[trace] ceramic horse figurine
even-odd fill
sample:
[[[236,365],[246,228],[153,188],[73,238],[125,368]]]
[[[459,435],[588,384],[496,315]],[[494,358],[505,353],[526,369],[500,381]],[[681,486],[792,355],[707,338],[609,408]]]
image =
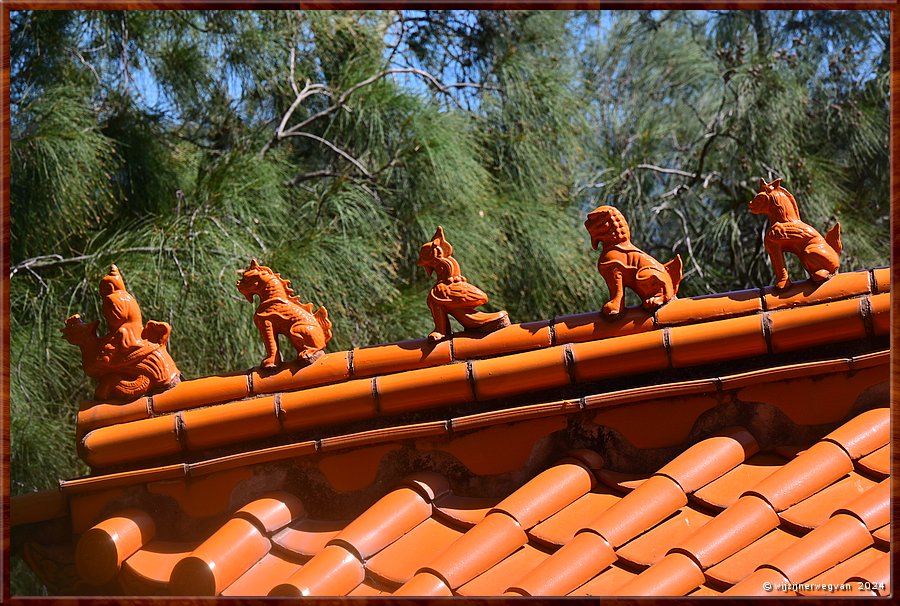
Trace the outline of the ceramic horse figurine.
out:
[[[760,191],[749,203],[749,210],[755,214],[767,214],[771,226],[765,236],[764,244],[769,255],[776,278],[775,286],[778,290],[785,288],[791,283],[785,263],[784,252],[791,252],[797,256],[813,282],[823,282],[836,273],[839,267],[839,257],[842,247],[840,232],[840,224],[836,223],[823,238],[813,227],[801,221],[798,205],[794,197],[782,186],[780,178],[768,183],[760,178]]]

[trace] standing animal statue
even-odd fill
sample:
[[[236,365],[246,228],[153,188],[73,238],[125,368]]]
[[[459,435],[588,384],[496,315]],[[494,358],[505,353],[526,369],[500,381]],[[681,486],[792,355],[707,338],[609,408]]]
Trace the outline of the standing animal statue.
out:
[[[99,289],[102,298],[102,314],[107,324],[108,334],[97,337],[98,320],[86,324],[79,314],[69,316],[62,331],[64,338],[81,349],[83,367],[86,374],[97,380],[94,399],[131,401],[150,392],[167,389],[180,382],[180,373],[166,347],[171,330],[169,323],[150,321],[144,326],[139,304],[127,290],[118,268],[114,264],[100,282]]]
[[[432,341],[438,341],[451,334],[449,316],[453,316],[465,329],[484,333],[488,333],[510,325],[510,321],[506,311],[490,312],[477,311],[475,307],[488,303],[488,297],[483,291],[471,284],[461,274],[460,264],[452,257],[453,248],[445,237],[443,228],[439,226],[431,240],[422,245],[417,265],[423,267],[429,276],[434,272],[438,280],[428,295],[427,303],[433,317],[435,328],[427,337]]]
[[[236,288],[252,303],[257,295],[261,301],[254,314],[254,322],[260,332],[267,354],[260,364],[264,368],[273,368],[279,365],[281,360],[277,335],[286,335],[297,352],[297,359],[310,364],[321,356],[327,343],[332,337],[332,323],[324,306],[312,313],[313,304],[301,302],[290,286],[290,280],[286,280],[266,266],[261,265],[254,259],[246,270],[242,271]]]
[[[601,206],[587,215],[585,226],[590,235],[593,249],[602,243],[602,250],[598,262],[598,270],[606,282],[611,299],[602,306],[602,313],[608,316],[618,315],[622,310],[625,286],[630,288],[642,299],[643,308],[653,311],[675,297],[682,278],[682,262],[679,255],[664,265],[650,255],[636,247],[631,241],[629,227],[622,213],[613,206]]]
[[[823,282],[838,271],[842,246],[840,234],[840,224],[836,223],[823,238],[817,230],[801,221],[798,205],[793,195],[781,186],[781,178],[766,184],[765,179],[760,179],[760,190],[749,204],[750,211],[755,214],[764,214],[768,216],[770,227],[765,236],[764,243],[770,258],[775,277],[775,288],[784,289],[790,284],[790,280],[784,257],[784,252],[790,252],[797,256],[813,282]]]

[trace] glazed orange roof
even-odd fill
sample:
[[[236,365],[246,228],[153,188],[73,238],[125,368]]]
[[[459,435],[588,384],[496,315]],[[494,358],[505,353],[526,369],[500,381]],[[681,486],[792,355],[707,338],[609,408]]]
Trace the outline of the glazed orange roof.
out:
[[[213,449],[245,447],[249,441],[276,439],[320,428],[472,403],[483,403],[627,376],[787,352],[888,334],[890,317],[889,269],[840,274],[820,285],[804,282],[778,294],[769,288],[674,300],[652,314],[635,307],[611,321],[594,312],[514,325],[486,335],[461,335],[433,344],[424,339],[327,354],[305,368],[294,363],[274,373],[248,372],[185,381],[162,393],[140,398],[128,404],[86,403],[78,415],[79,448],[83,459],[96,469],[132,466],[146,460],[173,460]]]
[[[382,497],[350,520],[328,520],[309,515],[302,499],[289,491],[271,492],[249,500],[198,540],[180,541],[159,537],[153,511],[131,508],[116,511],[80,536],[74,561],[82,583],[103,590],[114,584],[125,594],[331,596],[398,595],[465,596],[500,595],[824,595],[823,586],[850,583],[839,595],[889,595],[889,411],[882,407],[860,414],[805,450],[791,455],[775,450],[761,452],[758,440],[744,428],[734,427],[694,444],[647,477],[629,477],[607,470],[602,456],[590,450],[573,450],[509,493],[487,496],[456,494],[446,477],[433,472],[414,473],[386,490]]]
[[[127,595],[763,595],[764,582],[787,593],[816,594],[823,585],[846,583],[868,595],[889,595],[889,350],[889,269],[839,274],[821,285],[799,283],[777,294],[769,288],[670,301],[654,313],[632,308],[612,321],[593,312],[510,326],[480,337],[464,333],[434,344],[421,340],[329,353],[304,369],[293,364],[271,373],[247,372],[185,381],[169,390],[124,404],[86,402],[78,416],[79,451],[95,474],[61,482],[59,490],[16,497],[11,504],[11,523],[27,562],[55,593]]]

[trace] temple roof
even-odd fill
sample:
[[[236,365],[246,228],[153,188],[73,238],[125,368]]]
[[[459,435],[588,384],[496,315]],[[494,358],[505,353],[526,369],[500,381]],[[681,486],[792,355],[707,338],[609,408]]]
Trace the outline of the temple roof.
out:
[[[13,499],[12,526],[29,534],[17,543],[32,568],[58,593],[196,595],[733,595],[822,594],[821,585],[850,583],[850,590],[827,595],[889,595],[889,359],[890,271],[881,269],[838,274],[820,285],[802,281],[781,292],[766,288],[672,300],[653,312],[631,307],[614,319],[592,312],[508,326],[484,335],[461,333],[435,343],[425,339],[327,353],[314,362],[193,379],[127,403],[89,402],[78,412],[78,449],[95,473],[60,483],[60,489]]]

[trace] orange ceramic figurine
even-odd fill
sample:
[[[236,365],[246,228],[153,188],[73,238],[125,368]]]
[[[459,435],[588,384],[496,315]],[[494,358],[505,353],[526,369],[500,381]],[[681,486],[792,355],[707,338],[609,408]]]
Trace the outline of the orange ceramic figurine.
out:
[[[679,255],[664,265],[632,244],[628,225],[620,210],[610,206],[601,206],[588,214],[585,226],[591,236],[592,247],[596,250],[599,243],[603,244],[602,252],[598,261],[598,270],[607,283],[610,299],[601,309],[605,315],[615,315],[621,313],[624,296],[624,286],[632,289],[642,299],[643,307],[649,310],[656,309],[676,296],[682,276],[682,262]]]
[[[94,397],[99,400],[132,400],[153,390],[166,389],[180,382],[180,373],[166,348],[171,329],[168,323],[151,321],[144,325],[138,303],[126,289],[123,279],[117,267],[112,265],[108,274],[101,279],[99,289],[102,298],[102,313],[108,328],[107,334],[98,338],[96,332],[99,322],[85,323],[79,314],[69,316],[62,331],[64,338],[81,349],[83,367],[87,375],[99,380]]]
[[[789,285],[790,281],[784,258],[784,251],[793,253],[797,256],[813,282],[822,282],[837,272],[839,267],[839,256],[842,249],[840,234],[840,224],[836,223],[824,238],[811,226],[801,221],[798,206],[792,194],[782,187],[780,177],[768,184],[760,178],[760,191],[749,203],[750,211],[755,214],[767,214],[770,225],[764,241],[776,277],[775,288],[782,289]]]
[[[439,226],[432,239],[421,247],[418,263],[430,275],[435,271],[437,278],[437,282],[428,295],[427,303],[434,320],[435,330],[428,335],[429,340],[438,341],[450,334],[449,316],[452,316],[466,329],[487,333],[509,325],[510,321],[506,310],[492,313],[476,311],[476,307],[487,303],[488,297],[483,291],[469,283],[461,273],[459,264],[452,256],[452,246],[445,238],[443,228]]]
[[[277,335],[282,334],[287,335],[297,352],[297,359],[310,363],[322,355],[325,347],[332,336],[332,325],[325,307],[321,307],[313,314],[311,303],[302,303],[293,293],[289,280],[284,279],[268,267],[260,265],[254,258],[248,269],[241,272],[242,276],[237,283],[238,290],[252,303],[255,295],[260,297],[260,303],[254,315],[254,321],[261,334],[265,346],[266,356],[260,365],[264,368],[273,368],[280,363]]]

